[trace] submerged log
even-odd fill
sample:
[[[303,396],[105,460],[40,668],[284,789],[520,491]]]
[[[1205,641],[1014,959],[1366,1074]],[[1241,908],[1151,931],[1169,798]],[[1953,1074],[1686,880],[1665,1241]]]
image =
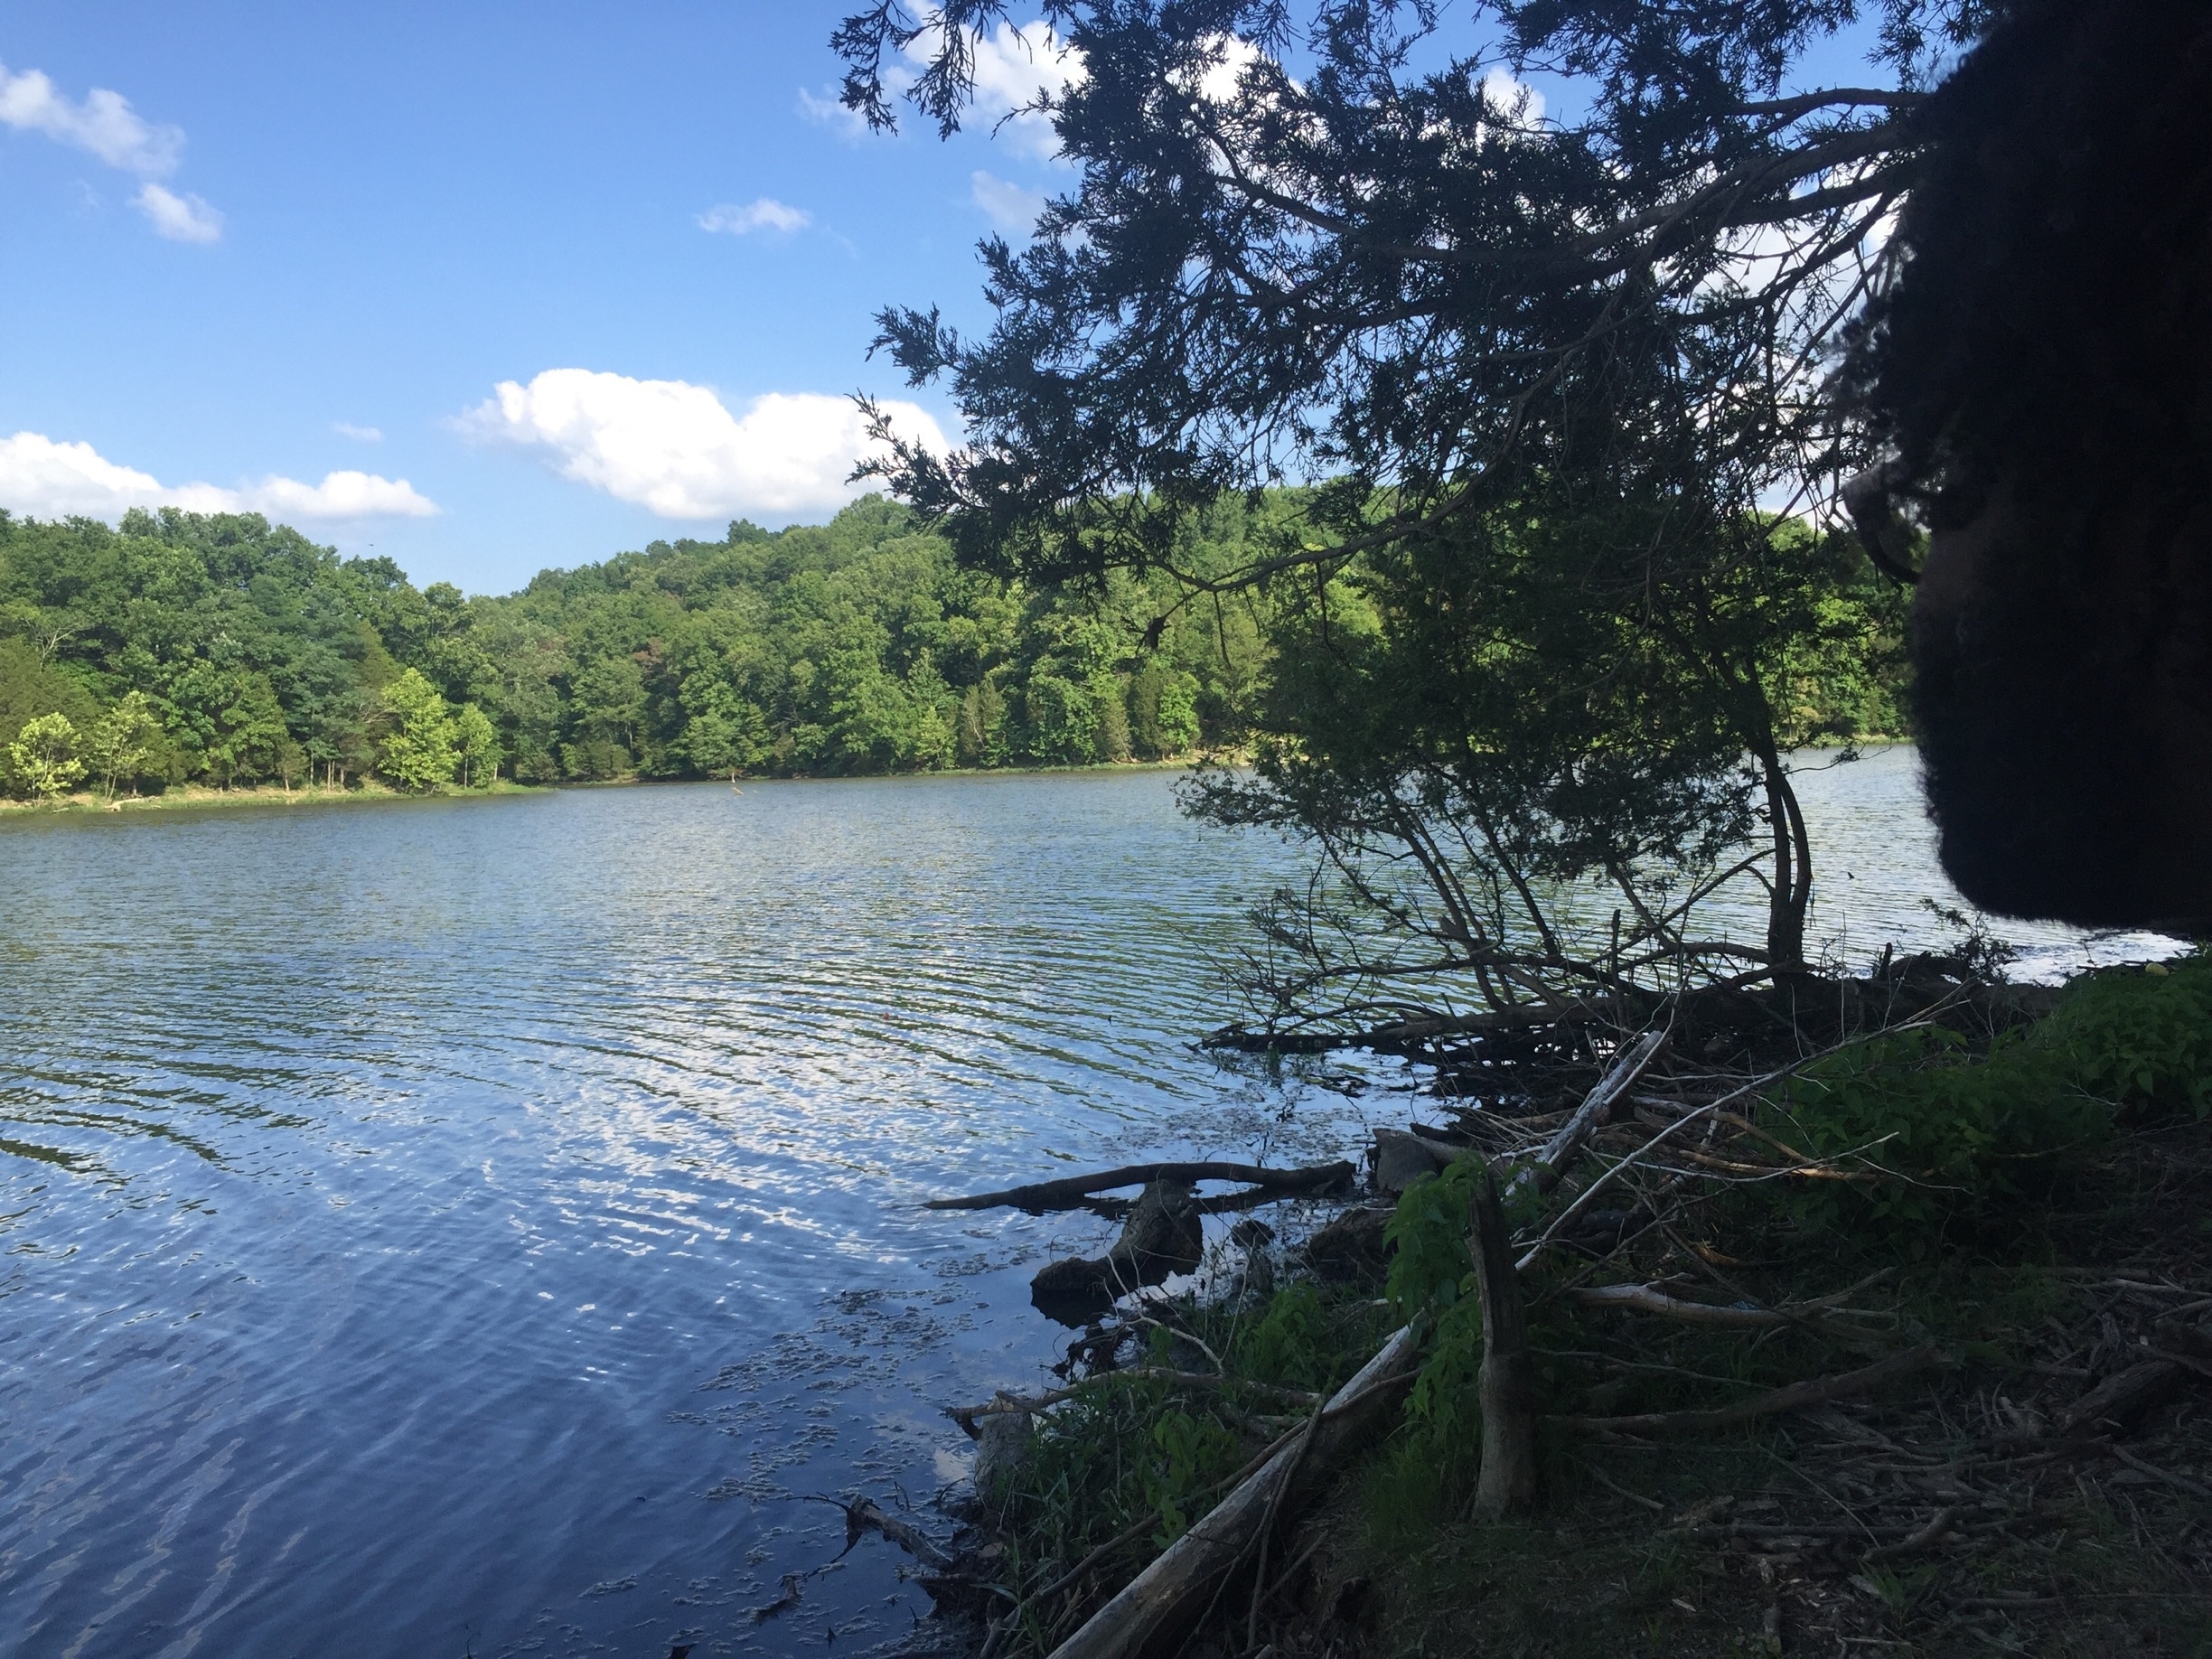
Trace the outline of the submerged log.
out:
[[[1419,1135],[1386,1127],[1374,1129],[1372,1156],[1373,1184],[1377,1193],[1395,1199],[1419,1180],[1443,1171],[1463,1148],[1436,1143]]]
[[[1556,1003],[1529,1005],[1478,1014],[1420,1017],[1352,1032],[1259,1032],[1236,1025],[1222,1026],[1204,1038],[1204,1046],[1259,1053],[1317,1054],[1345,1048],[1392,1049],[1456,1036],[1480,1036],[1580,1022],[1610,1022],[1619,1012],[1608,1003],[1593,1003],[1576,998]]]
[[[1204,1161],[1148,1163],[1029,1185],[997,1192],[926,1201],[923,1208],[934,1210],[970,1210],[1013,1206],[1036,1214],[1082,1207],[1093,1195],[1118,1188],[1169,1180],[1189,1183],[1212,1180],[1244,1183],[1261,1192],[1289,1195],[1323,1192],[1351,1184],[1356,1171],[1349,1161],[1293,1169],[1275,1169],[1237,1163]]]
[[[1102,1259],[1056,1261],[1039,1271],[1032,1280],[1033,1303],[1049,1317],[1076,1324],[1132,1289],[1160,1283],[1174,1273],[1193,1271],[1204,1258],[1204,1228],[1194,1186],[1186,1180],[1162,1177],[1148,1185],[1129,1216],[1114,1246]]]
[[[810,1500],[832,1504],[842,1511],[847,1520],[847,1539],[838,1559],[849,1552],[868,1532],[874,1531],[930,1569],[942,1572],[952,1566],[952,1557],[914,1525],[882,1509],[874,1500],[863,1497],[852,1503],[828,1497],[816,1497]]]
[[[1293,1483],[1313,1480],[1381,1428],[1412,1375],[1419,1348],[1414,1331],[1411,1326],[1398,1331],[1367,1365],[1331,1398],[1308,1429],[1296,1433],[1254,1472],[1054,1650],[1051,1659],[1139,1659],[1163,1635],[1187,1623],[1216,1584],[1258,1547],[1261,1533],[1288,1508],[1282,1499]]]

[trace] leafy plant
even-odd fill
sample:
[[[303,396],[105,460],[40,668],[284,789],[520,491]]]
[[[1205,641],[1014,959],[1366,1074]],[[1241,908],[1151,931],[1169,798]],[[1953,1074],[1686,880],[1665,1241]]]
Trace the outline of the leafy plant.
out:
[[[1438,1176],[1419,1179],[1402,1194],[1384,1233],[1386,1246],[1393,1248],[1385,1294],[1398,1316],[1407,1320],[1424,1308],[1439,1312],[1449,1309],[1471,1287],[1472,1259],[1467,1238],[1474,1185],[1486,1167],[1477,1158],[1462,1157]]]
[[[1468,1232],[1474,1186],[1488,1173],[1482,1158],[1470,1155],[1457,1159],[1439,1176],[1419,1180],[1402,1195],[1384,1236],[1396,1246],[1386,1289],[1393,1309],[1405,1319],[1425,1311],[1435,1319],[1426,1354],[1410,1398],[1406,1456],[1427,1465],[1440,1497],[1457,1487],[1475,1468],[1479,1443],[1480,1414],[1477,1388],[1483,1350],[1479,1298],[1475,1295]]]
[[[1144,1466],[1144,1486],[1148,1502],[1159,1514],[1161,1525],[1153,1541],[1162,1549],[1181,1536],[1197,1516],[1191,1513],[1195,1500],[1235,1469],[1242,1459],[1236,1436],[1213,1418],[1174,1410],[1164,1414],[1153,1424],[1150,1439],[1161,1456]]]
[[[2029,1168],[2047,1169],[2059,1155],[2094,1146],[2110,1133],[2111,1115],[2048,1051],[2013,1034],[2000,1035],[1984,1057],[1973,1054],[1964,1037],[1941,1027],[1919,1027],[1858,1044],[1808,1068],[1782,1088],[1770,1108],[1780,1135],[1809,1158],[1832,1161],[1842,1174],[1872,1173],[1870,1183],[1821,1178],[1790,1184],[1786,1202],[1806,1222],[1841,1225],[1870,1220],[1910,1230],[1933,1227],[2017,1189]]]
[[[2175,964],[2107,970],[2081,976],[2068,986],[2057,1009],[2033,1032],[2030,1045],[2064,1062],[2080,1088],[2122,1107],[2185,1108],[2199,1120],[2212,1111],[2212,957],[2198,952]]]

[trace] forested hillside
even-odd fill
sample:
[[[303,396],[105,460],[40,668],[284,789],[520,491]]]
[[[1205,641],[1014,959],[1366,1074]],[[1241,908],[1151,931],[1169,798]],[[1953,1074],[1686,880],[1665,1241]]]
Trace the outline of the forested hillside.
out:
[[[219,786],[379,777],[395,786],[773,773],[820,774],[1159,759],[1239,735],[1262,658],[1261,630],[1251,601],[1177,610],[1151,650],[1140,649],[1146,624],[1173,607],[1172,591],[1122,576],[1084,590],[1040,593],[955,568],[948,546],[901,508],[870,497],[823,525],[768,532],[740,520],[721,541],[659,542],[596,565],[542,574],[518,595],[473,599],[443,582],[417,591],[389,558],[344,558],[259,517],[131,512],[120,524],[0,520],[0,762],[14,794],[150,791],[189,781]],[[1194,530],[1193,562],[1233,558],[1250,526],[1233,503]]]

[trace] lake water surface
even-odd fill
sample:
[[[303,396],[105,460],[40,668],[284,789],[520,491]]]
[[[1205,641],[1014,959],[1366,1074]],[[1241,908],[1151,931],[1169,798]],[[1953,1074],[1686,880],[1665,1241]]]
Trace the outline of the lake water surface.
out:
[[[824,1567],[843,1545],[842,1517],[808,1494],[931,1495],[961,1476],[968,1445],[939,1408],[1035,1380],[1066,1338],[1028,1309],[1026,1279],[1049,1251],[1094,1248],[1109,1231],[1093,1219],[920,1213],[917,1199],[1152,1155],[1297,1158],[1350,1148],[1369,1122],[1403,1121],[1417,1077],[1391,1063],[1223,1066],[1190,1041],[1230,1013],[1213,966],[1237,941],[1242,905],[1297,865],[1274,842],[1197,830],[1175,812],[1169,774],[1136,773],[582,791],[472,801],[8,820],[0,826],[0,1655],[461,1655],[866,1651],[897,1642],[929,1605],[878,1539],[805,1580],[799,1607],[755,1625],[785,1574]],[[1862,962],[1886,935],[1940,933],[1916,900],[1943,889],[1919,820],[1910,756],[1898,751],[1806,781],[1825,872],[1816,932]],[[2073,935],[2018,929],[2044,973],[2082,959]]]

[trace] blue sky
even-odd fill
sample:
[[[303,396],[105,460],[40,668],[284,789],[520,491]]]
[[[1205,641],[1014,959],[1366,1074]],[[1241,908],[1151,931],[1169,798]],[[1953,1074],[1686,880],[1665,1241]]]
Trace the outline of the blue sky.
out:
[[[865,359],[874,311],[886,302],[937,304],[966,328],[986,322],[973,245],[995,228],[1014,231],[1064,176],[1036,122],[979,123],[949,145],[926,129],[867,136],[834,105],[836,3],[327,5],[9,0],[0,23],[0,507],[43,517],[78,511],[112,519],[135,501],[262,510],[349,552],[389,553],[415,578],[491,592],[661,537],[719,534],[728,518],[818,522],[837,507],[858,442],[848,392],[911,398],[902,420],[919,435],[958,433],[940,393],[906,393],[887,364]],[[1006,41],[985,59],[987,102],[1004,111],[1052,71]]]
[[[955,320],[982,321],[974,242],[1055,179],[1032,132],[866,138],[832,108],[834,6],[733,4],[309,6],[10,1],[0,32],[0,507],[101,512],[147,485],[184,504],[258,506],[351,551],[388,552],[415,576],[489,592],[661,536],[715,534],[738,511],[767,523],[820,520],[834,509],[852,444],[841,396],[857,389],[910,398],[887,365],[865,361],[872,312],[886,301],[942,303]],[[921,410],[951,432],[950,408],[925,392]]]

